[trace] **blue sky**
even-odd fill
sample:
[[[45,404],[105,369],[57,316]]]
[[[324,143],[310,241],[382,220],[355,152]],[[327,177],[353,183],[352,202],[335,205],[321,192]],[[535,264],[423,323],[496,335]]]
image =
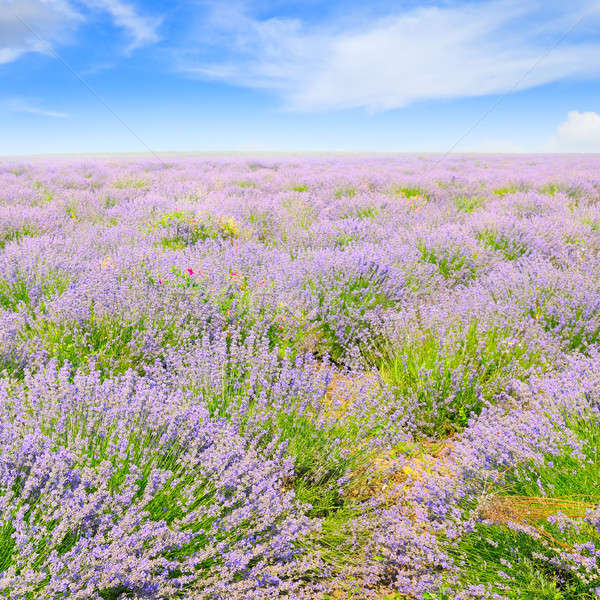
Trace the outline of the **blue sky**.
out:
[[[445,152],[467,133],[454,151],[547,152],[600,152],[600,0],[493,1],[321,2],[174,0],[170,2],[131,0],[0,0],[0,154],[155,151],[392,151]]]

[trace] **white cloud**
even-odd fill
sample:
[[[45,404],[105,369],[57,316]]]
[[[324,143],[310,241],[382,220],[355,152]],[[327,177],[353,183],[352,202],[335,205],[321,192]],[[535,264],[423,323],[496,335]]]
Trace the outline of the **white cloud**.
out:
[[[552,151],[563,152],[600,152],[600,114],[593,112],[588,112],[568,111],[567,120],[559,125],[555,136],[551,139],[548,145],[548,149]]]
[[[579,8],[571,6],[568,12],[550,14],[542,9],[540,3],[499,0],[476,4],[445,4],[440,7],[424,7],[363,21],[352,25],[329,24],[308,26],[299,20],[286,18],[254,19],[238,8],[215,8],[209,23],[190,40],[182,59],[179,53],[179,70],[201,78],[220,80],[247,87],[270,89],[281,95],[289,108],[303,110],[363,107],[373,110],[398,108],[419,100],[477,96],[528,88],[570,77],[600,74],[600,42],[565,40],[546,56],[547,51],[586,9],[590,11],[587,24],[600,13],[597,1],[581,0]],[[218,47],[218,58],[213,61],[204,58]],[[543,57],[536,68],[528,72]]]
[[[66,118],[70,116],[68,113],[45,109],[38,106],[36,102],[23,98],[12,98],[6,102],[8,109],[14,112],[22,112],[40,116],[56,118]]]
[[[69,34],[73,29],[83,18],[71,5],[61,0],[2,0],[2,7],[0,11],[0,64],[11,62],[28,52],[48,52],[54,42]]]
[[[141,16],[133,5],[119,0],[83,0],[85,4],[93,8],[97,8],[107,12],[111,17],[115,25],[127,31],[131,38],[131,42],[128,46],[129,51],[139,47],[159,41],[160,37],[157,32],[158,28],[162,22],[162,18],[158,17]]]
[[[128,51],[156,42],[160,39],[157,31],[163,19],[157,17],[142,16],[132,4],[118,0],[0,0],[0,64],[12,62],[27,52],[48,53],[55,45],[68,42],[73,32],[96,11],[107,13],[111,18],[115,26],[126,31],[130,40],[127,47]]]

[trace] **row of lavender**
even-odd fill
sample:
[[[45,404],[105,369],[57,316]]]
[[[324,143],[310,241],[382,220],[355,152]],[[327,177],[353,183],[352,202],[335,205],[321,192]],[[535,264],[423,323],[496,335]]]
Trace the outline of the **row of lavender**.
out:
[[[600,393],[600,182],[598,157],[343,157],[210,158],[5,161],[0,165],[0,515],[0,593],[16,599],[71,598],[584,598],[600,594],[600,438],[598,434]]]

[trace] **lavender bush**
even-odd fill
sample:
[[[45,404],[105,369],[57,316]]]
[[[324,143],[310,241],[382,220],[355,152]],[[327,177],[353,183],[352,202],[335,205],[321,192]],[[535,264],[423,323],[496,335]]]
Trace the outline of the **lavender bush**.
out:
[[[310,157],[217,157],[180,157],[163,162],[142,158],[2,160],[0,169],[0,595],[13,599],[238,599],[255,598],[358,599],[541,598],[569,600],[600,597],[600,436],[600,185],[598,156]]]

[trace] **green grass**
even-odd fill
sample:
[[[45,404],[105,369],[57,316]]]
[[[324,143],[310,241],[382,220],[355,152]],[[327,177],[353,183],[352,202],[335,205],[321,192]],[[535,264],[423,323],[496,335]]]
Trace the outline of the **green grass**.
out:
[[[248,167],[251,171],[255,171],[261,169],[267,169],[277,171],[279,167],[276,165],[267,165],[262,163],[256,162],[248,162]]]
[[[493,193],[501,197],[504,197],[508,195],[518,193],[519,189],[515,184],[509,184],[502,187],[496,188],[493,191]]]
[[[76,205],[72,204],[65,206],[65,213],[69,219],[76,220],[78,219],[79,215]]]
[[[111,208],[117,205],[117,199],[113,197],[108,193],[104,196],[104,200],[103,204],[104,208]]]
[[[428,198],[428,193],[424,189],[414,186],[393,185],[391,189],[391,193],[395,195],[401,195],[409,199],[419,197],[423,197]]]
[[[241,502],[229,505],[223,501],[224,485],[218,490],[210,473],[211,467],[202,464],[192,465],[180,458],[185,455],[185,448],[171,439],[161,425],[144,413],[134,422],[113,424],[104,428],[102,436],[94,435],[104,417],[83,407],[68,413],[57,434],[55,419],[40,419],[40,432],[54,441],[53,451],[59,451],[64,447],[78,447],[78,455],[71,468],[84,471],[90,480],[89,494],[105,485],[108,493],[124,493],[128,488],[133,498],[132,505],[143,496],[148,486],[151,474],[157,470],[168,473],[165,483],[152,493],[140,520],[140,529],[149,521],[163,521],[169,524],[203,507],[213,507],[185,525],[186,532],[200,533],[187,544],[172,550],[163,550],[165,557],[176,560],[202,550],[208,543],[229,542],[242,539],[248,534],[248,524],[242,523],[234,530],[215,529],[214,524],[242,506]],[[93,518],[100,520],[101,514],[90,516],[90,524],[81,524],[74,516],[72,529],[67,529],[61,541],[55,540],[53,544],[45,543],[57,523],[47,518],[55,511],[56,495],[46,496],[23,486],[23,478],[13,486],[10,510],[23,512],[30,527],[36,529],[42,541],[38,546],[33,564],[41,564],[53,553],[60,555],[71,550],[80,538],[79,526],[83,529],[94,525]],[[11,566],[16,545],[12,525],[4,525],[0,530],[0,568]],[[211,555],[196,566],[195,579],[201,583],[218,559]],[[99,596],[107,600],[121,598],[121,593],[130,591],[128,587],[119,585],[99,590]],[[111,520],[117,522],[128,509],[127,502],[114,502]],[[98,478],[105,470],[109,464],[111,472],[106,481]],[[194,493],[193,500],[184,494],[186,486],[192,486]],[[270,528],[256,534],[269,540]],[[42,577],[38,592],[44,591],[46,581]],[[39,409],[39,405],[28,407],[32,414]],[[27,595],[33,600],[39,596]]]
[[[352,198],[356,196],[356,189],[353,187],[343,187],[336,190],[336,191],[334,195],[336,199],[340,199],[345,197],[348,198]]]
[[[24,330],[19,332],[22,339],[33,338],[39,340],[42,349],[62,365],[67,362],[74,368],[85,367],[91,363],[105,376],[112,374],[121,374],[131,368],[139,372],[145,363],[146,355],[138,336],[145,328],[144,318],[132,323],[127,324],[117,317],[100,317],[92,314],[89,318],[80,323],[66,321],[56,322],[42,318],[27,324]],[[175,341],[175,331],[166,324],[157,324],[162,327],[163,338],[167,341]]]
[[[561,187],[560,184],[550,182],[544,185],[540,188],[540,191],[544,194],[552,196],[561,191]]]
[[[129,188],[138,189],[146,188],[150,185],[148,182],[142,179],[130,178],[123,178],[118,180],[113,183],[113,187],[120,189],[125,189]]]
[[[297,192],[308,192],[309,190],[308,186],[305,184],[298,184],[300,185],[295,185],[291,187],[291,190]]]
[[[37,298],[42,308],[45,301],[63,293],[68,285],[69,279],[66,275],[56,272],[47,272],[42,276],[40,281],[29,281],[24,277],[19,277],[12,281],[0,280],[0,306],[6,310],[14,311],[18,311],[21,307],[32,308],[34,303],[34,298]]]
[[[474,532],[462,537],[452,551],[459,563],[464,565],[461,577],[462,584],[484,585],[491,591],[509,599],[554,600],[582,600],[595,598],[594,589],[600,585],[600,564],[589,571],[575,564],[568,554],[572,552],[590,557],[589,549],[576,550],[576,545],[592,542],[597,549],[600,545],[600,531],[585,519],[585,513],[600,502],[600,422],[597,413],[589,411],[583,415],[568,417],[565,423],[557,423],[556,427],[575,437],[582,445],[581,455],[577,456],[566,443],[555,453],[546,455],[542,464],[530,462],[516,466],[506,475],[502,486],[496,488],[496,498],[491,500],[491,506],[499,502],[504,512],[498,512],[488,507],[483,513],[488,521],[478,524]],[[554,519],[559,512],[565,517],[562,524]],[[511,521],[519,525],[516,529],[508,525]]]
[[[456,196],[453,200],[456,208],[458,212],[467,213],[471,213],[480,207],[485,203],[485,197],[477,196],[472,196],[463,195],[459,196]]]
[[[0,233],[0,250],[4,249],[7,244],[13,242],[19,242],[26,237],[33,237],[37,235],[37,232],[33,226],[26,224],[17,228],[9,228],[1,232]]]
[[[146,347],[146,336],[150,333],[160,348],[164,349],[173,344],[182,343],[182,334],[189,336],[194,326],[193,321],[183,324],[178,321],[176,314],[153,318],[143,315],[126,322],[119,314],[98,313],[92,300],[88,316],[80,321],[63,320],[55,321],[48,317],[44,308],[44,298],[50,298],[64,290],[67,284],[65,279],[58,279],[47,284],[37,311],[32,318],[26,321],[17,334],[20,342],[26,346],[33,342],[50,357],[55,358],[60,366],[68,362],[72,369],[87,368],[93,364],[103,377],[108,377],[112,374],[119,375],[130,369],[143,373],[146,364],[156,359],[156,353],[149,353]],[[23,375],[20,365],[5,359],[3,366],[19,379]],[[19,301],[28,301],[22,287],[19,287]]]
[[[512,331],[500,327],[482,328],[476,321],[466,325],[457,325],[444,339],[437,332],[426,330],[418,337],[409,337],[397,348],[392,347],[387,350],[385,359],[380,362],[379,371],[384,382],[393,389],[400,401],[406,403],[408,409],[414,412],[418,430],[426,436],[441,438],[465,427],[471,415],[479,413],[485,401],[490,400],[501,391],[504,383],[512,376],[524,375],[532,368],[542,364],[540,353],[520,343],[511,342]]]
[[[267,211],[253,210],[248,217],[248,221],[255,232],[259,241],[263,243],[274,243],[274,235],[277,230],[277,224],[273,215],[273,214]]]
[[[315,331],[318,342],[318,349],[317,354],[327,354],[333,362],[337,363],[344,357],[348,349],[343,336],[350,336],[360,330],[375,342],[379,339],[378,333],[374,331],[368,319],[367,313],[378,308],[392,308],[397,300],[389,297],[383,286],[385,275],[373,272],[345,279],[341,273],[335,278],[339,281],[334,283],[328,282],[324,285],[320,282],[312,281],[307,282],[309,287],[316,298],[319,309],[316,316],[311,320],[311,328]],[[342,336],[340,338],[340,314],[353,323],[344,326]]]
[[[567,185],[551,182],[544,185],[540,188],[540,192],[547,195],[552,196],[556,195],[558,193],[563,193],[572,199],[576,199],[580,198],[582,194],[582,190],[574,184]]]
[[[239,181],[234,184],[243,189],[253,188],[257,188],[257,183],[251,180],[242,180],[244,181]]]
[[[230,240],[239,237],[241,230],[233,218],[216,217],[210,216],[196,218],[193,214],[176,210],[163,215],[149,227],[149,232],[167,230],[168,234],[161,237],[158,243],[164,250],[175,250],[182,249],[208,239]]]
[[[591,231],[596,232],[600,229],[600,220],[591,218],[589,217],[584,217],[581,222],[583,222],[581,223],[590,227]]]
[[[278,387],[275,380],[258,385],[250,380],[251,364],[224,362],[222,387],[206,386],[200,381],[190,381],[189,388],[194,394],[201,394],[212,416],[228,419],[235,418],[242,433],[258,436],[266,444],[276,437],[287,444],[287,454],[294,459],[294,476],[283,484],[293,489],[298,500],[310,506],[309,516],[323,519],[321,532],[311,541],[315,547],[324,548],[342,560],[343,552],[335,547],[343,541],[342,525],[347,525],[349,515],[358,515],[359,500],[349,492],[360,488],[366,476],[366,467],[372,459],[374,451],[365,446],[365,428],[351,415],[341,415],[333,419],[322,419],[327,408],[324,389],[321,406],[316,404],[306,409],[304,397],[287,395],[283,404],[271,402],[271,386]],[[338,484],[338,480],[345,478],[350,472],[354,475],[344,489]],[[254,400],[262,395],[263,401]]]
[[[278,349],[281,358],[286,354],[292,359],[304,351],[306,339],[313,334],[304,314],[294,314],[283,302],[275,307],[264,303],[256,288],[250,285],[246,276],[239,273],[232,277],[230,284],[222,288],[217,292],[209,292],[203,280],[196,275],[192,276],[174,266],[170,270],[172,275],[164,277],[158,274],[146,273],[149,285],[158,285],[158,279],[162,281],[161,288],[166,292],[172,289],[201,301],[212,304],[220,314],[227,330],[233,328],[240,333],[242,340],[246,339],[247,332],[260,330],[265,332],[271,350]],[[267,288],[273,284],[266,284]]]
[[[462,279],[473,279],[476,275],[476,271],[475,262],[465,255],[459,250],[449,250],[427,246],[426,244],[419,244],[418,249],[422,260],[430,263],[436,266],[442,276],[446,279],[452,279],[458,277]]]
[[[372,219],[380,214],[380,209],[375,206],[358,206],[340,216],[342,219],[346,219],[350,218],[362,220],[365,219]]]
[[[482,231],[478,232],[477,237],[480,243],[489,248],[502,254],[509,260],[516,260],[529,252],[529,248],[525,244],[502,233],[492,228],[487,228]]]
[[[49,203],[54,200],[54,192],[48,189],[44,183],[40,181],[36,181],[33,185],[38,190],[40,194],[33,204],[37,206]]]
[[[334,247],[340,248],[344,248],[360,240],[360,236],[353,234],[349,234],[341,233],[335,237],[333,243]]]
[[[591,348],[595,348],[600,342],[600,327],[590,328],[589,324],[595,322],[589,318],[591,308],[585,300],[578,302],[577,298],[564,298],[551,288],[541,288],[535,298],[526,309],[526,315],[535,320],[545,330],[560,340],[564,350],[570,352],[580,352],[584,354],[588,353]]]
[[[296,225],[303,229],[307,229],[318,220],[318,216],[317,210],[310,203],[298,198],[293,198],[282,201],[282,205],[294,219]]]

